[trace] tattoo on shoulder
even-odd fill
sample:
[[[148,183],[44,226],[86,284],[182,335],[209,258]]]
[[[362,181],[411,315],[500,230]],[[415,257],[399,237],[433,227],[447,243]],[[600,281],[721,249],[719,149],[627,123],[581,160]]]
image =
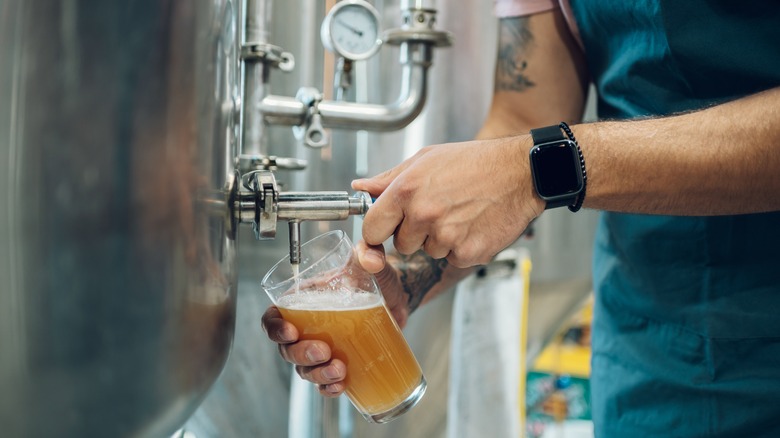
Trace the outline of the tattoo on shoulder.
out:
[[[401,273],[400,278],[404,291],[407,295],[408,305],[410,313],[417,309],[427,294],[441,279],[444,271],[448,264],[447,259],[433,259],[422,251],[419,251],[413,254],[409,255],[392,254],[398,261],[397,266]]]
[[[496,90],[523,91],[536,85],[527,75],[527,59],[533,43],[533,36],[529,30],[527,16],[517,18],[505,18],[500,20],[499,27],[498,55],[495,76],[495,86]]]

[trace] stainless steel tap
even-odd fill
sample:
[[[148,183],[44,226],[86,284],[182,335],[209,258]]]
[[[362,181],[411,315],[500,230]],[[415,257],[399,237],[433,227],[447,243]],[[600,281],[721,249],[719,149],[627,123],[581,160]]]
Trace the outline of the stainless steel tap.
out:
[[[233,207],[234,217],[241,223],[252,223],[257,240],[274,239],[278,221],[288,221],[290,241],[290,263],[295,264],[300,262],[301,255],[300,222],[307,220],[327,221],[345,220],[352,215],[365,215],[372,202],[370,195],[364,191],[350,195],[345,191],[287,192],[280,192],[273,173],[269,171],[253,171],[245,174],[241,179],[241,185],[234,199]]]

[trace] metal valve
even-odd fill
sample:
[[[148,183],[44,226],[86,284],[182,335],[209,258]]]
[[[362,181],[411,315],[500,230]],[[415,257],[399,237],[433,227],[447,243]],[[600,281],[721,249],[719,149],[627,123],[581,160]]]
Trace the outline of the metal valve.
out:
[[[297,139],[302,141],[307,146],[314,148],[321,148],[327,146],[329,142],[329,137],[322,123],[322,117],[318,107],[324,96],[316,88],[308,87],[301,87],[296,94],[296,99],[303,103],[308,110],[303,123],[299,126],[293,127],[293,132]]]
[[[300,259],[300,222],[307,220],[327,221],[347,219],[351,215],[364,215],[368,210],[372,202],[370,195],[364,191],[350,195],[344,191],[292,192],[279,192],[273,173],[266,171],[253,171],[242,176],[242,189],[238,192],[234,207],[240,223],[252,223],[256,238],[260,240],[273,239],[276,234],[277,221],[289,221],[290,233],[290,263],[298,263]]]

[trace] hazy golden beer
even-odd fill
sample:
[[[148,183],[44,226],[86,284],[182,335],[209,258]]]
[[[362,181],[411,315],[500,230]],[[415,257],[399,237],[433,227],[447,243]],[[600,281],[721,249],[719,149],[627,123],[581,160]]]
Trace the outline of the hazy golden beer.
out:
[[[341,360],[347,365],[346,392],[353,404],[362,412],[369,415],[380,414],[391,410],[412,396],[423,381],[422,371],[396,323],[385,306],[381,297],[375,294],[360,292],[335,293],[331,291],[308,291],[281,297],[277,303],[284,318],[295,325],[301,332],[300,338],[308,340],[314,339],[324,341],[331,346],[333,357]]]
[[[333,231],[319,236],[302,245],[300,266],[292,267],[287,256],[276,264],[263,279],[262,287],[280,310],[284,318],[296,326],[302,340],[320,340],[330,344],[333,358],[338,358],[346,364],[346,393],[354,406],[368,421],[380,423],[390,421],[412,408],[422,397],[426,388],[426,382],[421,369],[395,321],[390,314],[373,276],[362,269],[355,256],[351,242],[342,231]]]

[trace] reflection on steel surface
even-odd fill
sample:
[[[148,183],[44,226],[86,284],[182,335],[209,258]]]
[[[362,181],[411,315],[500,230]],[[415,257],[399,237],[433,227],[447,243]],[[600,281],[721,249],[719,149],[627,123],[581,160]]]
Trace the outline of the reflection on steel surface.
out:
[[[170,436],[195,409],[225,364],[234,332],[236,284],[234,260],[236,243],[227,237],[225,215],[209,214],[210,207],[198,199],[200,193],[224,193],[230,181],[235,134],[232,106],[237,94],[234,7],[230,0],[181,2],[156,0],[83,2],[46,0],[27,0],[0,5],[0,214],[0,424],[6,437]]]

